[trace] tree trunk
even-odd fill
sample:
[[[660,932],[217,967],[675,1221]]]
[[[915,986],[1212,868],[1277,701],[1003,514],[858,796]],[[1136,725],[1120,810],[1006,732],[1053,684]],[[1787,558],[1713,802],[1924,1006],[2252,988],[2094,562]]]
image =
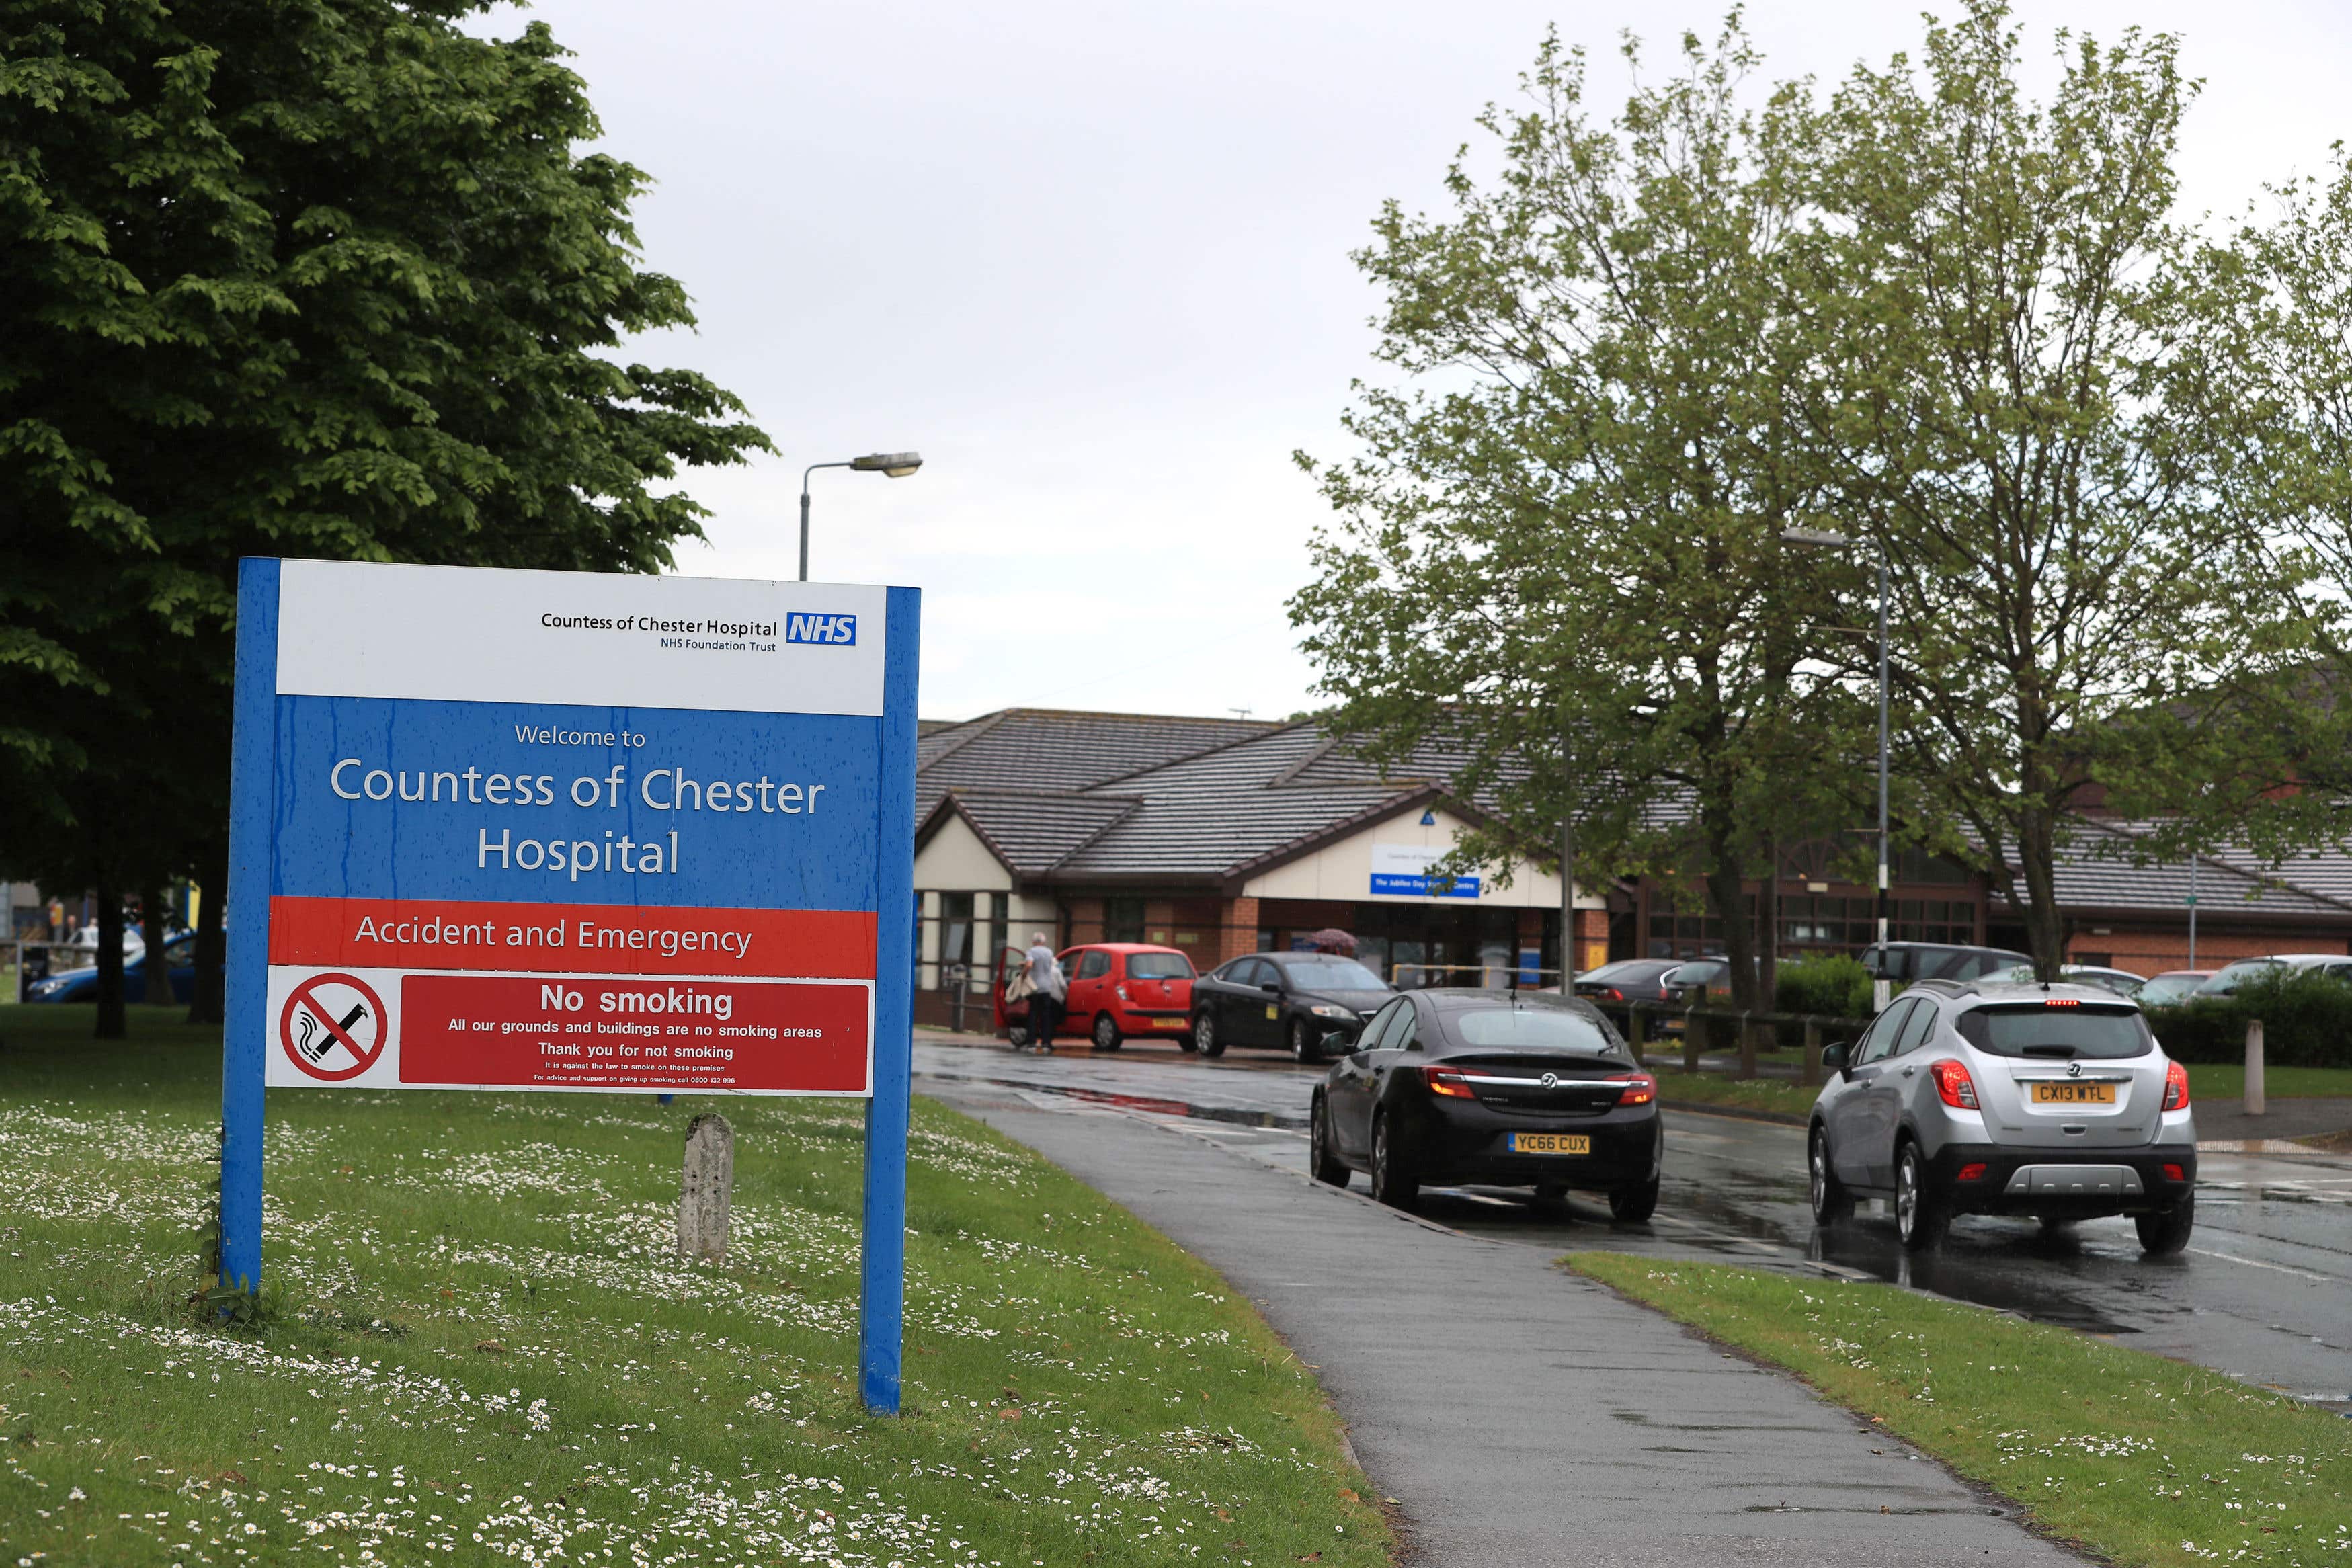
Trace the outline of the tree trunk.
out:
[[[1759,966],[1759,990],[1765,1009],[1777,1008],[1780,883],[1781,876],[1780,841],[1775,835],[1767,843],[1767,870],[1759,899],[1759,914],[1763,931]]]
[[[2054,821],[2050,811],[2030,809],[2021,814],[2016,848],[2024,895],[2023,914],[2037,979],[2045,983],[2054,980],[2063,960],[2064,924],[2054,893]]]
[[[142,932],[144,944],[142,1004],[155,1006],[170,1005],[173,999],[171,988],[170,965],[165,951],[168,906],[166,889],[153,887],[142,894]]]
[[[1722,848],[1703,878],[1708,900],[1723,933],[1732,1007],[1740,1009],[1758,1009],[1755,930],[1753,912],[1748,906],[1744,891],[1745,869],[1737,854]]]
[[[96,959],[97,998],[95,1039],[120,1040],[126,1036],[126,1022],[122,950],[125,929],[120,889],[103,879],[97,886],[97,947]]]
[[[207,852],[200,866],[200,901],[194,952],[194,980],[187,1021],[193,1024],[222,1024],[225,1020],[225,892],[226,881],[226,852],[224,845]]]

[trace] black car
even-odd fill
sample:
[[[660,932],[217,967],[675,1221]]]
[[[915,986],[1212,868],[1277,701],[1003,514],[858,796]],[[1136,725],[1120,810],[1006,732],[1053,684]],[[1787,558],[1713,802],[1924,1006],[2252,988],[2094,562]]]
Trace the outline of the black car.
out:
[[[1400,1208],[1412,1207],[1422,1186],[1468,1183],[1532,1186],[1538,1203],[1558,1203],[1570,1188],[1607,1192],[1613,1217],[1627,1223],[1648,1220],[1658,1199],[1663,1139],[1655,1079],[1638,1066],[1614,1029],[1591,1003],[1547,994],[1445,988],[1401,995],[1374,1016],[1352,1054],[1331,1068],[1312,1099],[1310,1161],[1316,1179],[1344,1186],[1356,1168],[1369,1172],[1375,1198]]]
[[[1962,945],[1891,942],[1870,947],[1861,955],[1861,963],[1873,977],[1904,983],[1930,978],[1961,980],[1978,979],[1994,971],[2033,963],[2031,956],[2011,950]]]
[[[1218,1057],[1229,1045],[1286,1048],[1302,1063],[1322,1060],[1328,1047],[1354,1041],[1367,1016],[1397,993],[1373,971],[1352,958],[1320,953],[1267,953],[1239,957],[1196,979],[1192,989],[1192,1047],[1204,1056]]]
[[[1679,1000],[1665,977],[1692,961],[1678,958],[1620,960],[1604,965],[1577,977],[1572,987],[1574,996],[1602,1005],[1638,1003],[1674,1005]],[[1650,1035],[1680,1030],[1683,1021],[1679,1015],[1661,1017],[1653,1014],[1644,1026]]]

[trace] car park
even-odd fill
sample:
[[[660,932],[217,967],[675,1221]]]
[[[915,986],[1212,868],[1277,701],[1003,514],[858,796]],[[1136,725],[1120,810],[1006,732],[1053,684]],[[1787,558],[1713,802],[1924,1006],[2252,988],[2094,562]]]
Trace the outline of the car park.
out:
[[[2063,983],[2096,986],[2121,997],[2137,999],[2137,994],[2147,982],[2146,977],[2131,971],[2102,967],[2067,966],[2060,968],[2057,978]],[[2033,967],[2029,964],[1991,971],[1979,977],[1989,983],[2031,984],[2035,980]]]
[[[1587,1001],[1548,994],[1442,988],[1402,994],[1378,1011],[1347,1059],[1334,1064],[1314,1094],[1310,1113],[1310,1167],[1317,1181],[1345,1186],[1355,1170],[1368,1172],[1376,1200],[1410,1209],[1423,1185],[1482,1184],[1530,1186],[1539,1203],[1558,1203],[1571,1189],[1605,1192],[1617,1220],[1646,1222],[1657,1203],[1664,1143],[1656,1085],[1599,1009]]]
[[[2339,979],[2352,980],[2352,957],[2343,954],[2286,954],[2248,957],[2231,962],[2217,971],[2198,988],[2197,996],[2230,996],[2249,981],[2261,977],[2314,970]]]
[[[2202,969],[2183,969],[2160,972],[2147,979],[2131,997],[2142,1008],[2179,1005],[2194,994],[2216,971]]]
[[[1313,1062],[1354,1040],[1370,1014],[1397,994],[1396,989],[1356,959],[1326,952],[1245,954],[1201,977],[1192,989],[1191,1046],[1205,1057],[1218,1057],[1230,1046],[1286,1048],[1300,1062]]]
[[[2032,956],[2011,950],[1964,945],[1891,942],[1868,947],[1859,956],[1864,967],[1875,979],[1886,979],[1901,985],[1927,978],[1972,980],[1995,970],[2032,965]]]
[[[2195,1135],[2187,1071],[2162,1051],[2137,1007],[2099,988],[2063,984],[2046,986],[1933,980],[1915,982],[1853,1044],[1826,1047],[1822,1063],[1832,1071],[1808,1119],[1808,1178],[1813,1218],[1823,1227],[1847,1219],[1860,1196],[1891,1199],[1902,1245],[1914,1251],[1937,1246],[1952,1217],[1962,1214],[2027,1215],[2052,1224],[2125,1214],[2133,1217],[2145,1252],[2175,1253],[2186,1245],[2194,1221]]]

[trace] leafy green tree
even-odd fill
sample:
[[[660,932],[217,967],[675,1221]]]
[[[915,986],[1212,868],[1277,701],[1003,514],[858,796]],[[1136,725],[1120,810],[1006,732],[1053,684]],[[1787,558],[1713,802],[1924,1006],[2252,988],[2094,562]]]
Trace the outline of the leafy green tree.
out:
[[[1819,653],[1838,639],[1816,623],[1834,566],[1781,543],[1784,527],[1818,521],[1830,474],[1786,392],[1812,364],[1811,329],[1790,269],[1815,130],[1802,90],[1785,87],[1746,107],[1743,84],[1758,61],[1735,13],[1717,41],[1684,36],[1676,74],[1634,89],[1605,121],[1587,107],[1585,57],[1548,38],[1526,83],[1528,107],[1482,115],[1500,168],[1482,182],[1464,149],[1446,175],[1452,212],[1433,220],[1386,205],[1358,263],[1385,293],[1380,358],[1404,376],[1403,389],[1361,385],[1346,423],[1360,455],[1314,471],[1339,516],[1313,541],[1317,577],[1290,603],[1338,724],[1376,758],[1401,762],[1431,747],[1448,752],[1456,787],[1495,808],[1462,858],[1559,863],[1568,823],[1580,866],[1696,879],[1723,931],[1737,1004],[1764,1006],[1745,883],[1776,834],[1818,833],[1860,796],[1850,758],[1868,714]]]
[[[2294,642],[2277,616],[2281,580],[2222,502],[2224,440],[2213,422],[2238,417],[2206,381],[2210,361],[2196,347],[2221,324],[2192,235],[2174,220],[2176,137],[2194,89],[2179,75],[2173,37],[2129,32],[2113,47],[2059,34],[2062,77],[2046,104],[2031,102],[2020,86],[2020,36],[1998,0],[1970,0],[1960,21],[1929,26],[1921,57],[1855,71],[1832,97],[1811,192],[1822,216],[1807,246],[1822,352],[1812,384],[1825,448],[1842,460],[1841,501],[1890,555],[1897,591],[1893,655],[1909,712],[1896,747],[1934,846],[1977,867],[2022,911],[2039,971],[2054,974],[2065,939],[2054,870],[2071,821],[2090,804],[2177,807],[2210,783],[2274,779],[2273,740],[2257,726],[2211,721],[2291,662]]]
[[[46,796],[18,821],[68,822],[89,850],[169,838],[94,812],[142,808],[86,781],[135,776],[144,765],[131,730],[166,701],[187,715],[204,799],[163,861],[131,869],[131,887],[188,869],[218,894],[231,643],[237,559],[274,554],[602,570],[658,570],[704,514],[672,481],[681,465],[732,463],[768,444],[731,396],[696,373],[626,362],[629,336],[693,321],[679,283],[638,267],[627,211],[646,178],[624,162],[578,150],[600,132],[582,83],[542,24],[501,41],[469,35],[459,24],[488,7],[461,0],[236,0],[179,7],[152,0],[0,0],[0,665],[15,684],[0,741]]]

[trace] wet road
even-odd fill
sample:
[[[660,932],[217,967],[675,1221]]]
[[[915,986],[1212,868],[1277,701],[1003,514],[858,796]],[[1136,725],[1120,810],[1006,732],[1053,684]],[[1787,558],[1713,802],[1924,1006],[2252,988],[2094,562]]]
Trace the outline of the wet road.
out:
[[[1663,1202],[1650,1227],[1613,1226],[1601,1201],[1574,1198],[1564,1213],[1539,1214],[1511,1189],[1438,1188],[1423,1195],[1423,1217],[1464,1231],[1545,1249],[1598,1249],[1731,1260],[1878,1279],[2109,1337],[2352,1413],[2352,1162],[2202,1153],[2197,1231],[2184,1257],[2145,1260],[2128,1219],[2097,1220],[2046,1234],[2032,1221],[1971,1217],[1956,1222],[1941,1252],[1923,1258],[1903,1252],[1883,1204],[1865,1204],[1854,1222],[1818,1233],[1805,1204],[1801,1128],[1670,1109]],[[1133,1116],[1169,1124],[1260,1162],[1305,1176],[1309,1095],[1321,1072],[1259,1054],[1209,1062],[1164,1048],[1131,1045],[1114,1057],[1066,1046],[1052,1058],[918,1040],[918,1092],[927,1078],[1002,1084],[1037,1108]]]

